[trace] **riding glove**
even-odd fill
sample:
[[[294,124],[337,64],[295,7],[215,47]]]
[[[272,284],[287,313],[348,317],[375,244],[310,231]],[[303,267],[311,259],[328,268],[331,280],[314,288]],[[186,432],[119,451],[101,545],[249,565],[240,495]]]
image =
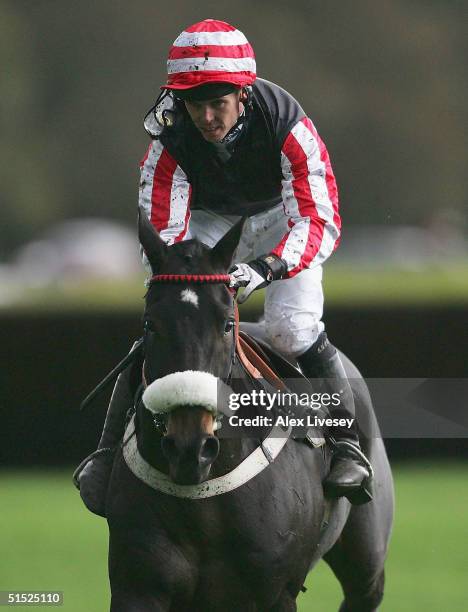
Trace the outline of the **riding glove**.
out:
[[[230,270],[231,279],[230,286],[236,288],[245,287],[244,292],[237,299],[238,303],[244,303],[254,290],[263,288],[269,284],[274,280],[280,280],[287,270],[287,266],[285,261],[273,254],[260,256],[260,257],[247,263],[236,263]]]

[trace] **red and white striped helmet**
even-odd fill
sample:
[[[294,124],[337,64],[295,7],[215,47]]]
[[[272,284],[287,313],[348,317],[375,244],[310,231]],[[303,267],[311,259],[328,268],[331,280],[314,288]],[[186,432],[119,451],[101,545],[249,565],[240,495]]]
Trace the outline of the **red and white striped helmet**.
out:
[[[170,50],[167,65],[168,78],[167,84],[162,88],[180,90],[188,89],[211,83],[230,83],[239,87],[250,85],[256,80],[256,65],[254,52],[244,34],[226,22],[211,19],[207,19],[191,26],[182,32],[174,42]]]

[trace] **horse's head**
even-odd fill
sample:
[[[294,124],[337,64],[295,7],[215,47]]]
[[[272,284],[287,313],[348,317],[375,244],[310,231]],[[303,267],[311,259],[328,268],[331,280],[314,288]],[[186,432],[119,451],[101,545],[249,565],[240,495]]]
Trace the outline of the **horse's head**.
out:
[[[225,282],[209,283],[196,283],[181,279],[182,275],[209,275],[212,281],[214,275],[225,275],[230,264],[242,230],[242,221],[236,225],[211,249],[196,240],[190,240],[167,247],[143,212],[139,217],[139,238],[156,278],[150,283],[146,298],[144,317],[145,337],[145,352],[144,375],[147,386],[143,400],[148,410],[165,417],[166,432],[161,442],[163,453],[168,462],[171,479],[181,484],[192,484],[201,482],[207,478],[212,464],[219,452],[219,442],[214,434],[216,419],[216,397],[218,381],[228,377],[231,369],[234,346],[235,308],[234,299]],[[178,275],[177,282],[158,282],[162,275]]]

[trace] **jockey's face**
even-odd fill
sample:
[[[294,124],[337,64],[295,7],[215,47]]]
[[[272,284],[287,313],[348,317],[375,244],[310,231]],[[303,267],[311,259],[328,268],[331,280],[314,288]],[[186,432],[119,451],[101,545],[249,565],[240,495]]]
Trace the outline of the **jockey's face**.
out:
[[[243,109],[243,106],[240,100],[241,94],[239,90],[224,96],[208,100],[196,101],[186,100],[185,103],[186,108],[194,124],[201,133],[205,140],[212,142],[218,142],[222,140],[236,123]]]

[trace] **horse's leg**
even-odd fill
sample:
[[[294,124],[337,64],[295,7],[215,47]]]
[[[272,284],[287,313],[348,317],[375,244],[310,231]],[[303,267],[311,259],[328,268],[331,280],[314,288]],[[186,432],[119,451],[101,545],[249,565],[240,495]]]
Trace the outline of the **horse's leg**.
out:
[[[374,415],[368,390],[359,373],[350,361],[344,357],[346,370],[353,380],[353,390],[355,397],[356,412],[362,431],[366,432],[367,438],[362,438],[363,449],[374,468],[373,491],[374,496],[372,501],[362,506],[352,506],[347,520],[340,537],[334,546],[324,557],[341,583],[345,597],[339,612],[375,612],[383,599],[384,585],[384,567],[392,525],[394,503],[392,477],[383,442]]]
[[[129,593],[116,587],[112,589],[110,612],[140,612],[150,610],[153,612],[168,612],[170,609],[170,605],[169,601],[165,601],[159,594],[157,597],[150,595]]]
[[[324,557],[340,582],[345,596],[340,612],[375,612],[383,599],[384,583],[384,567],[391,527],[393,505],[391,483],[389,479],[385,482],[385,468],[378,459],[376,472],[380,477],[375,478],[374,487],[375,494],[373,501],[365,505],[352,507],[348,520],[338,541]]]
[[[190,577],[194,572],[182,555],[178,553],[177,548],[168,546],[166,539],[161,535],[157,538],[152,538],[151,534],[139,529],[133,529],[129,527],[126,532],[110,528],[109,553],[109,575],[111,590],[111,612],[142,612],[148,610],[156,612],[168,612],[176,603],[181,610],[190,596]]]
[[[326,555],[325,559],[332,569],[342,586],[345,598],[340,607],[338,612],[377,612],[379,606],[383,598],[384,588],[384,569],[383,567],[373,575],[364,568],[354,566],[355,560],[347,558],[343,551],[341,546],[338,544]]]
[[[169,612],[171,605],[171,597],[170,593],[162,589],[158,583],[157,577],[154,578],[153,584],[149,584],[144,574],[144,568],[141,568],[141,577],[137,577],[132,572],[128,571],[128,567],[125,562],[121,563],[118,559],[114,559],[110,569],[111,601],[110,612],[141,612],[145,610],[150,610],[156,612]]]

